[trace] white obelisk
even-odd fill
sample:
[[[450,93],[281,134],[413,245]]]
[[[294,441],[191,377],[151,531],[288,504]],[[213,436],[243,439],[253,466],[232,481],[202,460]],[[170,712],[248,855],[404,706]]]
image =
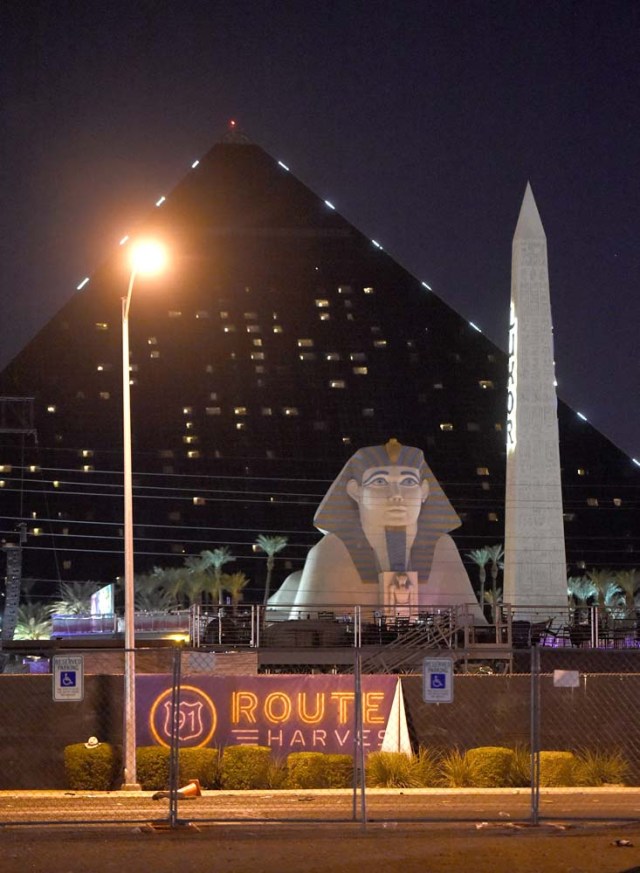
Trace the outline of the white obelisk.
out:
[[[567,607],[566,566],[553,343],[546,238],[530,185],[528,183],[513,239],[508,381],[504,603],[513,605],[517,618],[535,618],[533,607],[541,607],[536,616],[556,614]]]

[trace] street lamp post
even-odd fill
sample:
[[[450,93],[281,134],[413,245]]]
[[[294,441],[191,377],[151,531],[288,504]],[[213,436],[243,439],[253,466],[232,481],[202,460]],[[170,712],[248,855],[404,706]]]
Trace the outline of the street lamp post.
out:
[[[127,293],[122,299],[122,382],[123,406],[124,525],[124,703],[123,756],[124,776],[122,790],[140,790],[141,786],[137,781],[136,762],[135,638],[135,604],[133,518],[132,458],[129,344],[129,313],[134,283],[138,274],[151,274],[161,270],[165,261],[165,250],[157,242],[141,241],[132,247],[131,268]]]

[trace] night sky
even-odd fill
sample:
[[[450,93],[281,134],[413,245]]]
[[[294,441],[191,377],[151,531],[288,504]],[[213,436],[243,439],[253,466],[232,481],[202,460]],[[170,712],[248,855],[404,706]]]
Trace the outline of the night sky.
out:
[[[511,241],[527,179],[531,181],[548,238],[559,394],[619,446],[640,460],[640,370],[638,350],[640,251],[640,2],[477,0],[334,0],[157,2],[4,0],[0,7],[0,296],[0,367],[4,366],[75,292],[76,285],[116,248],[119,241],[224,133],[232,117],[248,135],[357,226],[504,349],[507,337]]]

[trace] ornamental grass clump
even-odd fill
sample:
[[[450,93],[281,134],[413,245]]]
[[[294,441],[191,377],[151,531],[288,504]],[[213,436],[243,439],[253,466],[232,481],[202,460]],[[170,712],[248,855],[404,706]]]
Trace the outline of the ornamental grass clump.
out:
[[[526,787],[530,785],[531,781],[531,753],[529,747],[524,745],[516,745],[513,751],[513,756],[509,780],[509,784],[514,787]]]
[[[366,763],[366,784],[370,787],[384,787],[407,788],[420,787],[420,782],[416,770],[414,758],[400,752],[373,752],[368,755]]]
[[[476,763],[468,758],[466,754],[458,749],[452,749],[444,754],[440,762],[441,784],[446,787],[474,787],[476,784]]]
[[[576,785],[583,786],[624,785],[629,774],[629,763],[620,751],[609,751],[582,749],[576,752],[574,773]]]
[[[421,747],[414,759],[414,767],[416,778],[420,787],[434,787],[442,784],[442,778],[440,766],[441,760],[439,755],[434,751]]]
[[[473,767],[474,773],[473,787],[504,787],[509,785],[514,756],[513,750],[508,748],[488,746],[469,749],[466,753],[466,760]]]

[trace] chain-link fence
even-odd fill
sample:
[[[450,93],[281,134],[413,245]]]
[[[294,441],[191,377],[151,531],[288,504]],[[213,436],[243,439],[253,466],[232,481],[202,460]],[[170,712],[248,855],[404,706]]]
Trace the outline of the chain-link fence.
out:
[[[482,821],[621,818],[640,819],[640,650],[606,651],[535,648],[518,652],[519,673],[493,673],[488,664],[443,679],[451,698],[430,699],[423,676],[365,673],[360,648],[353,647],[350,672],[338,672],[334,664],[318,664],[306,673],[276,672],[260,676],[248,654],[161,646],[135,649],[135,712],[127,712],[123,702],[125,661],[122,648],[61,647],[38,650],[32,646],[4,657],[0,686],[3,704],[0,716],[0,823],[144,823],[288,821],[356,822],[465,820]],[[129,742],[136,749],[135,772],[123,772],[123,751]],[[425,650],[425,656],[442,657],[443,651]]]

